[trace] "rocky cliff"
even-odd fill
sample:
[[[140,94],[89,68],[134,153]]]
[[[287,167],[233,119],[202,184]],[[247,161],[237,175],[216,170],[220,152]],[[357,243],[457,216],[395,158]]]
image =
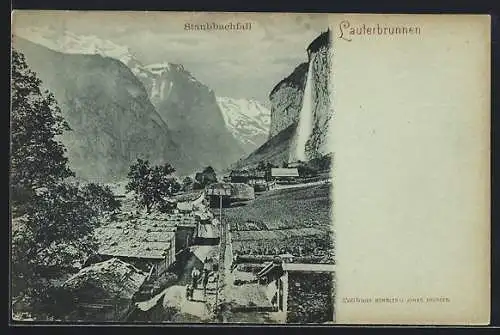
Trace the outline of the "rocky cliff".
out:
[[[329,130],[330,123],[333,116],[333,107],[331,101],[331,57],[332,53],[331,44],[331,34],[328,30],[312,42],[308,48],[309,61],[311,62],[312,79],[311,92],[312,121],[312,129],[305,145],[305,157],[307,161],[330,153],[331,149],[330,145]],[[300,132],[301,128],[296,131]]]
[[[190,163],[173,139],[173,135],[164,119],[158,114],[149,99],[145,88],[128,67],[116,59],[94,55],[66,54],[54,51],[20,38],[13,38],[13,48],[23,53],[30,68],[37,73],[45,88],[53,92],[71,129],[63,135],[62,142],[66,147],[70,165],[79,177],[83,179],[104,182],[119,180],[125,177],[130,164],[138,157],[149,159],[153,163],[171,162],[177,169],[183,169]]]
[[[306,62],[296,67],[292,73],[281,81],[274,87],[269,96],[271,104],[271,121],[269,134],[269,138],[271,138],[292,124],[298,122],[299,114],[301,109],[304,90],[308,69],[308,63]]]
[[[285,162],[306,161],[329,154],[329,126],[333,113],[330,97],[331,84],[330,80],[331,64],[331,34],[329,30],[319,35],[306,49],[309,62],[298,65],[292,73],[277,84],[269,95],[271,103],[271,121],[269,137],[268,141],[247,157],[235,163],[233,167],[241,168],[256,165],[260,161],[266,161],[280,166]]]

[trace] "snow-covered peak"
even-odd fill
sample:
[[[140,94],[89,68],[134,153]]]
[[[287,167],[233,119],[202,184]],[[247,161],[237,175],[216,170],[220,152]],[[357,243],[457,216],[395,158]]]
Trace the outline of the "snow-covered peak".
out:
[[[69,54],[96,54],[105,57],[110,57],[119,60],[130,68],[134,74],[142,80],[147,77],[156,78],[168,76],[171,71],[182,73],[186,76],[188,80],[206,86],[189,72],[185,70],[182,64],[175,64],[166,62],[144,65],[136,58],[131,50],[126,46],[120,45],[108,40],[100,38],[94,35],[82,35],[76,34],[68,30],[56,29],[49,27],[27,27],[25,28],[16,28],[14,34],[22,38],[56,51]]]
[[[263,124],[265,129],[270,123],[270,110],[257,101],[252,99],[241,99],[226,97],[217,97],[217,101],[220,107],[223,112],[226,123],[231,122],[231,120],[235,120],[240,117],[249,118],[254,120],[259,123]]]
[[[97,54],[105,57],[109,57],[117,59],[129,66],[136,66],[140,64],[128,47],[119,45],[111,41],[100,38],[94,35],[78,35],[66,30],[58,30],[47,27],[29,27],[25,28],[17,28],[14,33],[18,36],[56,51],[71,54]]]
[[[265,107],[259,102],[255,100],[228,98],[230,97],[217,97],[217,102],[221,111],[227,128],[230,130],[234,137],[244,144],[248,144],[257,147],[263,143],[268,136],[270,125],[270,110]]]
[[[172,64],[164,62],[166,63],[151,64],[142,67],[146,70],[154,74],[160,75],[165,72],[168,72],[170,69]]]

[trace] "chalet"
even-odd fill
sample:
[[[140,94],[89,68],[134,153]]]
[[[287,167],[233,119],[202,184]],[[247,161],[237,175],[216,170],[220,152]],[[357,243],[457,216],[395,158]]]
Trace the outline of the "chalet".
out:
[[[172,226],[168,227],[154,226],[154,224],[140,226],[132,224],[127,224],[123,222],[119,222],[102,227],[96,228],[96,235],[99,243],[98,254],[105,258],[117,258],[135,265],[144,271],[150,271],[159,274],[165,271],[174,263],[176,251],[176,227]]]
[[[177,205],[177,209],[179,213],[191,213],[194,211],[198,210],[204,206],[205,196],[203,192],[195,192],[191,193],[178,195],[174,197]]]
[[[266,171],[263,171],[258,170],[254,171],[253,170],[250,174],[249,172],[249,177],[248,184],[252,185],[257,183],[262,182],[266,180]]]
[[[254,191],[258,192],[265,191],[269,189],[268,185],[268,181],[270,173],[270,169],[269,171],[265,171],[255,170],[257,171],[252,171],[249,175],[248,181],[248,185],[251,185],[254,189]]]
[[[191,246],[194,242],[197,234],[198,220],[194,214],[136,213],[120,213],[113,222],[107,223],[96,229],[96,236],[99,245],[97,261],[113,257],[117,257],[147,271],[151,270],[153,266],[158,273],[165,271],[175,260],[178,253]]]
[[[254,192],[261,192],[266,191],[270,189],[270,183],[264,180],[256,180],[252,185],[254,189]]]
[[[277,182],[288,182],[295,181],[299,176],[298,169],[296,168],[272,168],[271,171],[271,179]]]
[[[124,319],[131,307],[134,294],[138,291],[147,277],[146,273],[127,263],[116,258],[112,258],[106,261],[97,263],[84,268],[64,282],[62,286],[64,297],[64,305],[63,309],[67,320],[102,321],[119,321]]]
[[[233,183],[248,183],[249,179],[249,172],[246,170],[232,170],[229,176],[230,182]]]
[[[208,197],[211,208],[218,208],[222,204],[223,207],[228,207],[231,202],[231,197],[233,189],[230,183],[215,183],[208,185],[205,189],[205,193]]]

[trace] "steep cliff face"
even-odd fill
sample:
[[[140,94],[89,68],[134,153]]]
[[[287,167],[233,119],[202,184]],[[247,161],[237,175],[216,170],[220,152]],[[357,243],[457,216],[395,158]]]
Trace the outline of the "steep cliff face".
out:
[[[172,134],[165,122],[155,110],[144,87],[127,66],[118,60],[97,55],[84,55],[60,53],[19,38],[13,38],[13,47],[24,54],[31,69],[35,71],[42,81],[44,87],[53,93],[71,129],[63,135],[62,140],[67,149],[67,155],[72,168],[80,178],[93,181],[108,182],[125,178],[130,164],[138,157],[146,158],[155,163],[169,162],[179,169],[184,168],[186,160],[180,148],[172,138]]]
[[[271,109],[271,120],[269,140],[247,157],[235,163],[232,167],[249,167],[255,165],[260,161],[264,161],[279,165],[285,162],[307,161],[330,153],[329,136],[329,127],[333,114],[332,105],[330,99],[331,84],[330,80],[332,47],[330,31],[326,31],[317,37],[307,48],[308,62],[301,64],[287,77],[278,83],[270,93]]]
[[[223,169],[244,155],[244,150],[226,126],[222,112],[218,104],[214,91],[198,80],[180,64],[163,63],[146,66],[136,72],[136,76],[142,81],[156,110],[172,132],[173,139],[188,158],[184,173],[189,173],[206,166],[211,166],[215,169]]]
[[[319,36],[316,40],[312,42],[308,49],[309,59],[311,63],[312,79],[311,83],[312,117],[312,130],[305,145],[305,154],[307,161],[324,155],[330,153],[330,123],[333,116],[333,107],[331,101],[331,57],[332,53],[331,44],[331,36],[329,30]],[[297,129],[298,133],[302,129]]]
[[[269,96],[271,104],[271,122],[269,134],[269,138],[271,138],[292,124],[298,122],[300,110],[302,105],[302,101],[308,68],[308,63],[302,63],[294,69],[294,71],[287,77],[277,84],[271,92]]]

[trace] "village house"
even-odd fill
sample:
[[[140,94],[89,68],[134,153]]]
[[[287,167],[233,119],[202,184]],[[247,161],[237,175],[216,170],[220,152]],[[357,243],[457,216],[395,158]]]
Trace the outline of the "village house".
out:
[[[203,192],[197,192],[190,194],[184,194],[173,197],[177,205],[177,209],[179,213],[184,213],[184,214],[199,210],[204,207],[205,200],[205,196]]]
[[[236,183],[248,183],[250,175],[248,170],[232,170],[229,176],[229,181],[227,182]]]
[[[111,259],[91,265],[82,269],[77,273],[68,279],[62,286],[64,298],[60,303],[64,305],[59,309],[64,310],[66,320],[103,321],[118,321],[124,319],[132,306],[132,299],[134,295],[139,289],[147,277],[145,273],[132,265],[120,260],[116,257]]]
[[[212,223],[213,214],[200,205],[201,209],[187,213],[153,213],[149,214],[133,212],[122,213],[112,222],[107,223],[96,229],[96,236],[99,246],[98,255],[87,261],[87,265],[113,257],[117,257],[125,261],[130,262],[142,269],[160,274],[172,265],[177,260],[177,255],[186,250],[197,241],[198,236],[207,230],[199,228]],[[195,203],[192,208],[198,208]],[[153,264],[155,268],[151,270]]]
[[[175,225],[165,225],[160,222],[146,219],[131,219],[133,220],[117,222],[100,227],[96,229],[96,236],[99,244],[98,253],[101,257],[108,258],[115,257],[132,264],[145,271],[149,271],[160,274],[165,271],[175,262],[176,246],[176,229]]]
[[[266,171],[256,170],[232,170],[229,177],[229,181],[232,183],[243,183],[254,186],[253,185],[265,183],[266,179]]]
[[[211,208],[219,208],[222,204],[222,207],[228,207],[234,202],[238,202],[251,200],[255,199],[255,195],[253,187],[247,184],[243,183],[215,183],[206,187],[205,192],[209,199]]]
[[[255,192],[260,192],[265,191],[269,189],[267,177],[269,175],[268,171],[261,171],[255,170],[249,175],[248,184],[252,186],[253,187]]]
[[[205,189],[205,193],[209,201],[209,206],[212,208],[217,208],[221,206],[223,207],[227,207],[230,205],[232,192],[233,190],[230,183],[215,183],[208,185]]]
[[[271,178],[272,180],[277,182],[278,183],[282,182],[284,183],[296,181],[299,177],[299,173],[297,168],[272,168],[271,171]]]

